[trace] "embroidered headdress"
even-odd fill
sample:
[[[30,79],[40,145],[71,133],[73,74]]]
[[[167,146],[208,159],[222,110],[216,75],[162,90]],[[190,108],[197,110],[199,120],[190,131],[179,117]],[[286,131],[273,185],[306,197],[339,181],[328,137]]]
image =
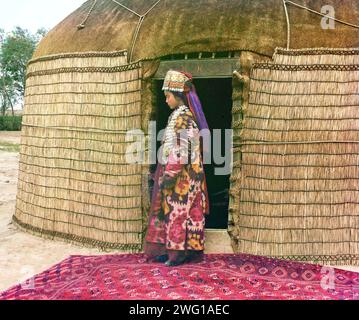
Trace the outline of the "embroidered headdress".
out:
[[[192,74],[182,71],[174,70],[170,69],[167,73],[165,77],[164,82],[162,89],[163,90],[175,92],[180,92],[186,95],[189,106],[190,109],[200,130],[205,129],[209,129],[206,119],[203,112],[201,103],[197,95],[195,87],[192,81],[193,79]]]
[[[192,78],[188,77],[188,73],[187,75],[184,73],[179,71],[173,70],[169,70],[166,75],[162,89],[163,90],[179,92],[182,92],[189,91],[189,86],[187,85],[191,82]]]

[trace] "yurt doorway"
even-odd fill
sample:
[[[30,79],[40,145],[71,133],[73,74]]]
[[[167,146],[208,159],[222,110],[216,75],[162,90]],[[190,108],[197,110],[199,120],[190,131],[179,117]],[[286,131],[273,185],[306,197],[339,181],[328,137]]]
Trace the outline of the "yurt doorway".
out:
[[[221,129],[221,153],[223,157],[225,152],[231,152],[231,150],[225,150],[225,140],[224,129],[230,129],[232,120],[232,78],[207,78],[205,79],[195,79],[194,81],[198,95],[201,101],[211,132],[215,129]],[[206,220],[206,228],[217,229],[228,229],[228,217],[229,189],[230,185],[229,181],[230,175],[215,175],[215,168],[224,166],[214,164],[212,154],[212,160],[211,164],[205,164],[205,170],[208,188],[210,205],[210,213]],[[155,106],[155,113],[153,118],[156,122],[156,130],[158,131],[165,128],[169,116],[171,112],[165,101],[165,97],[162,90],[163,80],[154,80],[154,86],[156,98]],[[160,142],[157,142],[157,151],[160,146]],[[211,134],[212,138],[212,151],[213,149],[213,134]]]

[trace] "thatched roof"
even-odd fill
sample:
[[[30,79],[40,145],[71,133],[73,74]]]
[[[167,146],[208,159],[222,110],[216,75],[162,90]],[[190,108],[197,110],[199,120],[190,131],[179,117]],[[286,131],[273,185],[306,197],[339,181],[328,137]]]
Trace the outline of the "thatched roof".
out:
[[[271,56],[277,46],[285,47],[287,42],[287,23],[282,0],[181,0],[162,0],[145,18],[140,29],[134,50],[132,61],[177,53],[237,50],[248,50]],[[91,51],[110,51],[130,49],[139,18],[133,13],[111,0],[98,0],[83,29],[78,30],[77,26],[85,19],[95,0],[89,0],[50,31],[37,48],[33,58],[52,54]],[[359,29],[336,22],[334,30],[323,30],[320,26],[321,16],[288,3],[289,18],[291,25],[291,48],[332,47],[359,47]],[[355,0],[317,0],[295,0],[295,2],[318,11],[325,5],[332,5],[335,9],[336,18],[355,24],[359,21],[359,2]],[[140,14],[145,13],[158,0],[116,0]]]

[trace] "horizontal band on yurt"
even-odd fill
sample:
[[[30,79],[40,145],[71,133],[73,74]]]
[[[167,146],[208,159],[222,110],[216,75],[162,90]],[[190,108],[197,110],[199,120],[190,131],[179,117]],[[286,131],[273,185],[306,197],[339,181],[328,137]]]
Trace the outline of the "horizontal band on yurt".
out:
[[[106,210],[103,211],[111,215],[111,217],[106,217],[100,214],[101,211],[97,208],[98,206],[90,204],[83,203],[83,205],[78,204],[78,206],[86,209],[91,208],[99,210],[97,215],[90,214],[85,211],[64,210],[63,207],[68,203],[73,204],[73,201],[66,199],[54,198],[62,201],[55,201],[51,202],[51,207],[37,204],[32,200],[32,202],[23,199],[28,195],[32,195],[32,193],[26,193],[21,190],[21,196],[17,197],[19,202],[17,208],[18,209],[20,202],[24,203],[24,207],[27,208],[34,207],[52,211],[56,210],[63,213],[67,219],[67,223],[71,224],[71,221],[75,220],[75,216],[77,215],[79,220],[84,221],[87,217],[91,218],[90,221],[97,219],[99,220],[97,224],[103,221],[109,221],[119,223],[124,223],[131,222],[129,225],[133,228],[137,226],[133,222],[142,222],[141,211],[138,206],[134,207],[124,208],[115,208],[112,211]],[[126,210],[131,213],[133,208],[133,210],[137,209],[137,218],[133,217],[132,219],[128,218],[122,218],[114,219],[114,213],[119,214],[121,210]],[[32,217],[37,217],[44,220],[50,220],[42,216],[24,212],[28,215]],[[43,201],[45,200],[39,197],[34,193],[32,198],[38,199]],[[74,214],[74,216],[69,220],[69,216]],[[140,231],[135,231],[132,233],[140,233]],[[90,228],[92,226],[86,226]],[[33,210],[32,212],[37,212]]]
[[[26,113],[25,115],[29,117],[30,116],[48,117],[61,116],[65,116],[72,117],[70,116],[87,117],[104,118],[113,119],[129,118],[134,117],[141,117],[143,113],[138,113],[126,115],[110,116],[111,115],[97,114],[90,114],[70,113],[49,113],[49,114],[38,112],[40,113]]]
[[[241,214],[241,216],[259,217],[265,219],[265,218],[272,219],[284,219],[303,218],[301,219],[307,218],[311,219],[312,218],[327,218],[331,219],[352,218],[359,218],[359,214],[357,213],[352,212],[348,213],[343,213],[332,215],[324,215],[320,212],[317,212],[317,214],[311,213],[310,214],[303,212],[302,214],[298,214],[286,213],[278,212],[278,210],[271,210],[274,212],[260,210],[260,208],[256,211],[252,211],[248,212],[242,209]]]
[[[305,165],[301,166],[293,164],[294,165],[288,165],[268,164],[268,162],[273,161],[271,157],[267,157],[260,160],[267,163],[260,165],[259,163],[250,165],[242,163],[242,171],[245,171],[246,179],[249,179],[249,177],[268,178],[274,179],[282,177],[283,180],[296,178],[305,180],[309,180],[312,178],[320,178],[323,180],[329,180],[341,177],[344,179],[359,178],[359,167],[357,164],[357,160],[351,162],[356,162],[355,164],[346,166],[333,166],[319,165],[315,166]],[[285,158],[283,157],[283,162],[290,162]],[[305,156],[301,158],[305,161]],[[317,159],[319,164],[321,159]],[[349,170],[351,174],[347,174]]]
[[[54,115],[53,118],[49,117],[29,117],[25,120],[36,119],[37,124],[32,125],[35,126],[46,126],[42,125],[46,123],[46,120],[51,123],[45,128],[51,129],[62,128],[67,128],[77,121],[88,120],[84,123],[90,123],[96,126],[97,123],[100,128],[94,127],[88,127],[86,126],[74,128],[74,129],[92,131],[98,132],[96,131],[112,132],[120,134],[132,135],[130,131],[134,130],[138,131],[141,126],[141,118],[137,116],[131,125],[125,120],[134,119],[130,116],[129,119],[119,118],[120,120],[118,126],[123,128],[118,130],[114,130],[116,127],[116,120],[114,117],[111,122],[107,124],[109,128],[102,128],[99,126],[104,126],[103,120],[95,117],[93,122],[91,123],[90,118],[84,118],[77,115],[72,117],[74,118],[72,122],[66,123],[64,119],[67,116],[58,116]],[[61,121],[61,117],[63,119],[62,123],[67,125],[65,126],[61,126]],[[138,136],[138,133],[136,132],[135,136]],[[56,126],[58,122],[60,125]]]
[[[359,120],[359,117],[353,117],[333,118],[317,118],[319,117],[313,118],[303,118],[305,117],[298,118],[278,117],[270,117],[250,116],[245,117],[248,119],[273,120],[280,121],[295,121],[300,120],[300,121],[304,120],[308,121],[312,120],[319,121],[332,121],[351,120]]]
[[[271,181],[280,181],[284,183],[285,183],[285,181],[316,181],[321,182],[326,181],[330,181],[357,180],[357,176],[347,177],[341,177],[331,178],[333,177],[326,178],[322,177],[314,178],[307,178],[304,180],[303,177],[296,178],[290,177],[292,178],[272,177],[256,176],[250,175],[246,175],[245,178],[248,179],[266,180]]]
[[[321,230],[324,232],[320,232],[316,229],[290,230],[292,229],[284,230],[263,230],[255,228],[249,229],[240,229],[238,240],[261,244],[272,244],[283,245],[285,244],[292,245],[292,252],[294,253],[294,244],[300,244],[320,248],[326,248],[328,249],[332,246],[329,244],[339,244],[350,243],[350,246],[359,245],[359,232],[338,232],[338,230]],[[277,252],[280,254],[282,248],[270,248],[271,252]],[[337,253],[342,253],[349,250],[333,250],[330,252]],[[260,220],[255,219],[256,225],[261,225]],[[328,224],[323,219],[322,221],[323,225]],[[269,251],[266,255],[272,255]],[[312,254],[316,254],[315,250]]]
[[[344,254],[340,255],[319,255],[299,256],[301,255],[295,256],[282,256],[268,257],[270,258],[274,258],[286,260],[299,261],[317,261],[321,263],[322,264],[329,262],[352,261],[354,260],[359,261],[359,255],[355,255],[349,254],[346,255]]]
[[[102,149],[88,148],[77,148],[72,146],[68,147],[61,146],[55,145],[54,146],[44,145],[43,146],[36,144],[22,143],[21,146],[28,147],[30,148],[28,149],[35,149],[33,154],[38,154],[35,148],[39,148],[41,152],[42,151],[47,151],[51,149],[58,150],[58,149],[74,151],[82,152],[86,154],[86,152],[91,153],[95,153],[104,154],[108,154],[109,156],[113,156],[113,158],[121,159],[123,157],[118,157],[128,154],[127,147],[126,145],[122,148],[126,151],[116,151],[118,150],[112,148],[110,151],[105,151],[101,143],[99,146]],[[86,141],[90,143],[91,140]],[[128,143],[134,143],[130,141],[129,141]],[[58,153],[56,154],[60,154],[62,153]]]
[[[107,196],[115,198],[128,197],[132,197],[131,195],[135,194],[142,185],[142,183],[122,184],[120,182],[116,183],[112,183],[106,180],[98,181],[87,179],[78,179],[71,176],[71,182],[73,186],[88,186],[89,189],[96,188],[98,195],[103,196]],[[74,189],[68,188],[68,184],[69,180],[68,176],[63,175],[65,176],[46,174],[47,175],[37,172],[33,172],[25,171],[19,168],[19,172],[24,175],[21,177],[32,176],[36,176],[39,180],[43,179],[45,181],[56,181],[56,188],[65,188],[72,191],[87,192],[79,189]],[[107,190],[111,190],[111,195],[107,193],[102,193],[98,191],[102,189]],[[46,168],[47,170],[51,170],[51,168]],[[29,181],[22,180],[27,183]],[[48,188],[55,188],[51,186]],[[116,195],[119,194],[119,196]]]
[[[315,48],[293,49],[289,49],[278,47],[276,49],[275,47],[274,55],[280,54],[281,55],[297,56],[302,55],[359,55],[359,48],[327,48],[321,47]]]
[[[343,164],[337,165],[332,165],[334,164],[328,165],[324,165],[304,164],[300,164],[296,163],[284,165],[270,163],[260,162],[247,162],[243,161],[241,162],[242,166],[258,166],[263,167],[284,168],[323,168],[327,169],[334,168],[342,168],[355,167],[359,167],[359,164],[355,164],[341,165]],[[301,160],[299,155],[296,160]],[[307,156],[303,156],[303,158],[307,159]],[[262,157],[262,162],[265,157]],[[270,158],[271,156],[266,157]],[[316,161],[319,159],[315,159]]]
[[[117,230],[119,229],[113,230],[105,229],[90,225],[86,225],[83,223],[83,219],[82,218],[81,224],[66,221],[62,221],[58,219],[57,218],[56,223],[63,224],[67,226],[73,226],[78,227],[82,229],[88,229],[95,230],[103,232],[107,232],[117,234],[115,233],[122,234],[135,234],[139,235],[142,234],[142,223],[140,219],[139,226],[140,231]],[[36,219],[44,221],[53,222],[54,220],[39,216],[37,216],[21,210],[17,208],[17,211],[21,213],[21,215],[23,215],[31,217],[31,219]],[[131,220],[130,226],[135,226],[135,222]],[[116,222],[112,220],[111,223],[114,227]],[[116,221],[118,222],[128,222],[126,221]],[[67,211],[66,214],[72,213]],[[101,220],[103,219],[99,217],[97,217]],[[93,221],[93,218],[90,220]]]
[[[292,83],[298,84],[303,83],[310,83],[317,84],[315,83],[332,84],[330,83],[337,84],[346,84],[355,83],[359,82],[359,78],[353,77],[353,80],[349,80],[347,79],[342,81],[336,80],[318,80],[312,79],[304,80],[306,79],[290,80],[281,80],[275,79],[263,78],[249,77],[250,81],[266,82],[273,83],[283,83],[287,84]]]
[[[309,72],[306,70],[299,70],[296,72],[289,72],[286,70],[276,70],[264,69],[256,68],[258,69],[253,69],[249,78],[251,85],[258,85],[262,83],[289,84],[298,83],[299,85],[308,84],[316,85],[325,84],[347,84],[358,83],[359,78],[356,72],[344,71],[337,72],[334,70],[317,70],[313,75],[313,72]]]
[[[106,182],[91,183],[90,181],[83,185],[79,179],[70,179],[71,185],[74,185],[74,188],[66,188],[65,181],[69,182],[69,178],[51,177],[45,178],[54,182],[50,184],[53,185],[57,183],[63,187],[47,187],[41,184],[32,184],[28,183],[28,179],[19,179],[19,187],[25,194],[21,193],[22,195],[29,194],[34,201],[34,196],[37,196],[37,200],[42,201],[46,199],[55,199],[74,202],[85,207],[95,207],[99,209],[95,212],[101,212],[100,208],[104,208],[104,214],[106,214],[110,211],[115,213],[119,210],[123,210],[126,217],[132,221],[134,217],[133,214],[141,214],[141,204],[137,200],[141,200],[142,188],[142,184],[132,185],[122,185],[118,186],[106,184]],[[96,188],[104,191],[97,194],[93,192],[87,196],[85,191],[78,190],[82,187],[88,187],[89,192]],[[108,194],[112,191],[116,192],[119,196],[111,196]],[[72,191],[70,196],[66,191],[67,189]],[[35,189],[40,191],[35,193]],[[31,176],[37,176],[35,173]],[[45,179],[42,175],[41,179]],[[30,186],[34,189],[30,190]],[[121,202],[121,206],[117,205]],[[60,209],[64,209],[63,205]],[[43,196],[45,194],[48,196]]]
[[[328,206],[329,210],[331,206],[338,205],[344,206],[349,205],[355,205],[359,204],[359,201],[348,201],[334,202],[332,201],[324,203],[320,203],[316,201],[310,202],[305,201],[303,202],[287,202],[281,201],[284,195],[280,195],[280,199],[277,201],[275,198],[274,202],[267,201],[263,201],[251,200],[254,198],[244,199],[241,198],[241,202],[242,204],[247,203],[268,206],[266,205],[281,206],[304,206],[309,207],[310,205],[317,206]],[[257,192],[254,196],[258,197],[259,195]],[[321,178],[320,178],[320,180],[326,180]],[[286,180],[285,178],[281,180]],[[305,178],[300,178],[303,179]]]
[[[237,142],[236,146],[247,144],[264,144],[277,145],[284,144],[282,145],[301,144],[316,144],[327,143],[323,140],[338,142],[334,140],[343,141],[344,139],[348,139],[344,143],[354,140],[359,140],[358,132],[346,131],[326,131],[322,132],[318,131],[314,132],[306,131],[295,131],[285,132],[286,137],[281,141],[281,138],[284,136],[282,131],[249,130],[241,131],[240,137],[236,138],[238,139],[242,138],[243,140],[240,145]],[[308,133],[312,134],[311,135],[311,140],[307,140]],[[270,138],[266,137],[270,133]]]
[[[323,227],[307,227],[309,226],[301,227],[291,227],[293,226],[281,228],[276,228],[262,227],[245,225],[242,223],[243,224],[238,224],[237,227],[244,229],[257,230],[278,231],[287,231],[291,230],[296,231],[317,230],[321,230],[325,231],[332,230],[359,230],[359,228],[351,226],[343,227],[331,227],[327,228]],[[289,218],[287,221],[283,221],[283,224],[291,220]],[[255,224],[257,224],[257,221],[255,221]],[[271,219],[269,221],[273,222]],[[242,220],[244,220],[243,217]],[[274,222],[277,223],[279,222]]]
[[[138,237],[143,232],[143,224],[142,217],[136,220],[134,219],[106,219],[100,216],[79,214],[76,212],[70,210],[66,210],[56,207],[46,207],[28,202],[19,199],[19,201],[16,207],[16,217],[21,219],[23,222],[36,224],[37,221],[38,226],[47,228],[46,225],[51,228],[56,229],[53,231],[64,231],[68,231],[69,227],[75,227],[81,230],[96,230],[106,234],[106,238],[111,236],[111,234],[115,236],[122,236],[126,237],[127,232],[132,238],[133,236]],[[36,213],[40,207],[45,215],[37,215]],[[54,227],[53,223],[55,222],[60,222]],[[59,224],[64,225],[59,228]],[[65,201],[63,205],[67,205]],[[106,232],[110,232],[107,235]]]
[[[108,85],[110,86],[117,83],[121,84],[125,84],[131,82],[138,81],[140,76],[142,72],[142,68],[133,68],[127,72],[105,73],[106,72],[98,73],[75,73],[77,72],[69,73],[57,73],[49,74],[45,76],[31,77],[26,79],[26,86],[29,85],[30,86],[34,84],[41,87],[41,85],[50,86],[57,84],[61,85],[64,84],[76,84],[84,86],[90,85],[94,83],[99,83],[103,86]],[[128,65],[121,65],[117,64],[113,66],[105,65],[106,66],[91,65],[90,67],[106,68],[121,67],[125,67]],[[66,67],[58,67],[52,69],[48,68],[44,68],[44,70],[38,70],[38,72],[42,71],[47,72],[51,72],[58,69],[66,68]],[[76,67],[82,69],[86,67],[72,66],[67,68],[74,68]],[[27,71],[28,74],[32,72]]]
[[[83,85],[96,85],[107,86],[107,85],[111,86],[117,85],[126,84],[138,81],[138,79],[123,80],[119,81],[115,79],[110,82],[110,81],[101,80],[95,81],[88,81],[84,83],[82,78],[78,80],[80,80],[81,81],[76,81],[72,80],[75,78],[72,78],[71,81],[57,81],[45,82],[41,82],[40,79],[35,79],[37,80],[35,84],[31,84],[29,80],[26,85],[27,90],[29,88],[34,88],[41,87],[45,86],[45,87],[49,86],[68,85],[72,85],[76,84]]]
[[[129,169],[122,165],[120,169],[114,168],[119,171],[122,170],[127,173],[122,173],[116,174],[112,173],[108,173],[108,169],[106,172],[100,172],[96,171],[86,170],[82,168],[74,168],[74,165],[66,166],[62,167],[57,165],[52,167],[49,163],[49,158],[43,158],[44,165],[39,165],[39,161],[33,163],[22,161],[23,158],[27,156],[21,154],[19,164],[21,165],[28,166],[33,168],[37,168],[53,170],[61,170],[78,172],[80,174],[84,174],[99,175],[109,177],[115,177],[118,179],[125,179],[125,181],[118,183],[123,183],[127,185],[131,185],[133,186],[138,184],[127,184],[127,177],[132,176],[131,181],[136,178],[139,178],[141,174],[141,168],[139,168],[138,172],[132,173],[128,173]],[[85,161],[80,161],[81,164],[85,164]],[[30,156],[30,159],[33,160],[33,156]],[[25,172],[29,172],[28,168]],[[130,166],[136,166],[135,164]],[[140,166],[142,165],[137,165]],[[109,168],[104,168],[107,169]]]
[[[44,228],[35,227],[29,224],[24,223],[15,216],[13,216],[13,222],[17,225],[25,230],[32,232],[39,235],[51,237],[51,239],[56,238],[67,240],[76,243],[80,243],[105,249],[135,250],[138,251],[142,249],[142,243],[126,243],[110,242],[102,241],[75,235],[76,234],[70,234],[62,232],[43,229]]]
[[[79,144],[82,143],[88,144],[90,142],[101,142],[102,149],[106,143],[111,149],[114,144],[125,144],[132,143],[124,140],[125,136],[122,135],[117,138],[116,136],[116,141],[109,139],[101,140],[103,139],[97,139],[92,136],[86,138],[85,132],[81,131],[73,131],[70,133],[78,133],[83,135],[85,137],[81,137],[73,135],[69,135],[64,131],[67,135],[63,136],[51,134],[52,133],[57,132],[56,130],[54,131],[46,131],[46,135],[41,136],[32,134],[32,135],[27,132],[21,135],[23,139],[28,138],[28,140],[38,139],[47,140],[47,139],[68,141],[71,146],[74,139],[76,139],[75,143]],[[108,134],[101,132],[99,133],[95,133],[97,138],[98,135],[106,136]],[[41,146],[38,142],[36,146]],[[31,130],[26,130],[29,131]],[[37,132],[37,128],[36,129]]]
[[[24,139],[23,143],[28,143],[34,139],[36,139],[36,145],[44,145],[44,142],[49,142],[45,140],[53,140],[68,141],[63,145],[81,146],[84,144],[99,142],[106,151],[106,148],[113,148],[113,145],[127,144],[132,142],[127,141],[126,142],[127,138],[125,134],[118,134],[111,131],[97,131],[75,130],[66,130],[66,128],[56,128],[40,127],[31,125],[29,126],[24,126],[22,136]],[[129,134],[132,132],[130,130]],[[75,142],[72,144],[73,140]]]
[[[327,129],[316,129],[312,128],[304,129],[289,129],[277,128],[279,129],[271,128],[265,128],[247,127],[243,127],[243,129],[248,130],[256,131],[275,132],[329,132],[327,133],[334,132],[359,132],[359,129],[349,128],[351,129],[331,129],[333,130]]]
[[[294,92],[296,93],[289,92],[275,92],[273,88],[273,91],[255,90],[250,90],[249,93],[254,93],[270,95],[275,96],[359,96],[359,92],[340,93],[336,93],[330,92],[332,93],[322,92],[316,92],[312,93],[308,91],[309,92],[305,92],[305,90],[302,91],[304,92]],[[298,91],[299,87],[299,86],[295,87]],[[308,89],[309,88],[305,88],[303,89]],[[249,103],[251,104],[251,100]],[[350,87],[349,90],[350,92]]]
[[[295,251],[292,249],[290,244],[281,244],[284,250],[288,251],[290,250],[295,253],[289,255],[281,254],[277,254],[272,250],[273,245],[278,243],[258,243],[258,244],[244,240],[242,240],[242,246],[246,248],[246,252],[256,252],[256,255],[263,255],[269,258],[280,259],[294,261],[308,262],[316,264],[326,265],[330,264],[337,265],[357,265],[359,262],[359,255],[354,254],[350,252],[349,248],[349,243],[332,243],[329,247],[321,248],[317,246],[309,244],[295,244]],[[312,252],[318,252],[322,251],[327,250],[326,252],[331,252],[332,247],[336,248],[339,247],[339,250],[344,250],[341,252],[336,250],[333,254],[329,255],[319,254],[305,254],[308,247],[310,248],[313,246]],[[274,252],[270,254],[266,254],[266,252]]]
[[[105,122],[103,118],[94,116],[82,116],[78,114],[70,114],[67,116],[62,116],[57,114],[37,116],[31,116],[25,114],[24,117],[27,124],[38,126],[45,126],[49,128],[54,127],[64,127],[71,128],[71,126],[75,127],[79,129],[99,130],[119,132],[125,131],[126,132],[132,130],[139,130],[141,127],[141,115],[126,117],[125,116],[119,117],[115,117],[107,118]],[[66,118],[68,118],[71,117],[66,123]],[[130,131],[129,135],[133,133]],[[137,135],[139,133],[134,133]]]
[[[333,71],[358,71],[359,69],[359,65],[330,65],[326,64],[300,65],[285,65],[270,63],[254,63],[252,69],[265,69],[272,70],[295,71],[314,71],[318,70],[329,71],[335,70]]]
[[[80,95],[125,95],[129,93],[136,93],[141,91],[140,87],[139,89],[136,89],[127,91],[107,92],[100,91],[96,92],[96,91],[91,92],[81,91],[67,91],[51,92],[47,92],[35,93],[27,93],[23,96],[26,98],[39,96],[56,95],[75,95],[73,94]]]
[[[104,132],[102,133],[121,134],[128,134],[128,130],[130,129],[124,130],[108,130],[104,129],[98,130],[98,128],[90,127],[80,127],[76,128],[64,127],[44,126],[22,123],[22,126],[26,127],[30,127],[43,128],[57,130],[74,131],[78,131],[87,132],[85,131],[94,130],[89,133],[99,133]],[[136,127],[132,129],[138,129],[138,127]]]
[[[275,108],[288,108],[292,109],[297,108],[314,108],[312,109],[321,108],[339,108],[337,109],[344,108],[351,108],[353,107],[358,108],[358,105],[356,104],[346,104],[340,105],[336,104],[326,105],[312,105],[314,104],[308,105],[292,105],[274,104],[276,105],[270,104],[260,103],[250,102],[251,105],[256,106],[266,107]]]
[[[256,131],[275,132],[329,132],[359,132],[359,129],[349,128],[351,129],[331,129],[333,130],[327,129],[316,129],[312,128],[302,129],[290,129],[276,128],[278,129],[272,128],[268,128],[250,127],[244,126],[243,129],[248,130]]]
[[[112,67],[123,66],[128,64],[126,57],[114,57],[116,58],[100,57],[102,58],[96,57],[98,58],[66,58],[59,60],[44,61],[35,63],[31,65],[27,68],[27,73],[36,72],[46,70],[51,70],[61,68],[80,67],[78,68],[91,67]]]
[[[238,142],[236,142],[232,145],[235,147],[241,147],[247,145],[281,145],[302,144],[316,144],[337,143],[342,143],[346,144],[359,143],[359,141],[357,140],[345,140],[347,141],[341,140],[314,140],[290,141],[286,141],[276,140],[278,141],[270,140],[261,140],[251,139],[243,140],[242,139]],[[234,137],[238,139],[241,137]],[[241,149],[237,151],[244,151]]]
[[[321,48],[299,49],[294,49],[276,48],[272,59],[273,59],[272,63],[276,64],[291,65],[313,65],[317,64],[324,65],[322,64],[337,65],[355,65],[359,64],[359,48]]]
[[[126,166],[128,171],[132,168],[139,171],[141,164],[129,164],[128,162],[118,163],[99,161],[94,161],[81,159],[77,159],[61,157],[53,157],[37,156],[33,154],[27,154],[21,151],[20,155],[23,159],[24,156],[28,157],[32,160],[34,160],[34,158],[38,159],[42,159],[44,163],[48,162],[50,164],[51,160],[58,162],[58,160],[63,160],[63,164],[66,161],[71,165],[67,168],[71,168],[71,166],[75,166],[75,162],[78,162],[83,165],[86,164],[97,164],[102,165],[98,167],[105,165],[106,169],[110,169],[106,166],[119,166],[124,167]],[[132,174],[128,174],[125,176],[140,174],[140,172]],[[37,164],[41,161],[40,160],[36,160],[36,164]],[[117,169],[115,168],[110,171]]]
[[[347,264],[350,265],[350,261],[359,261],[359,255],[347,254],[340,254],[338,255],[286,255],[270,256],[266,256],[269,258],[287,260],[296,261],[317,262],[321,264],[328,264],[328,262],[338,262],[347,261]]]
[[[71,104],[75,106],[80,106],[80,107],[88,105],[94,106],[98,106],[107,107],[105,106],[111,107],[128,106],[132,104],[140,104],[142,100],[136,100],[132,102],[120,103],[114,103],[112,104],[106,103],[92,102],[94,103],[86,102],[82,103],[78,102],[64,101],[55,102],[57,101],[51,102],[35,102],[31,103],[29,102],[25,104],[28,106],[50,105],[65,104]]]
[[[79,92],[83,92],[87,93],[92,90],[96,90],[96,93],[102,94],[100,93],[106,94],[106,92],[112,92],[112,87],[116,87],[116,88],[119,93],[133,91],[133,89],[139,86],[137,78],[128,80],[120,81],[115,78],[111,78],[111,82],[108,82],[103,79],[99,79],[98,81],[89,81],[84,83],[82,78],[78,77],[80,81],[75,81],[74,77],[72,77],[71,81],[55,81],[50,83],[39,81],[42,79],[36,79],[36,84],[32,84],[31,81],[27,81],[26,86],[26,90],[28,91],[31,89],[36,89],[37,93],[40,89],[42,93],[50,94],[53,92],[60,92],[60,90],[70,90],[67,88],[72,88],[76,86],[81,86],[81,90],[76,91],[75,93]],[[131,90],[125,91],[128,89],[122,87],[130,86]],[[50,88],[54,91],[50,91],[49,87]],[[79,89],[78,87],[75,89]]]
[[[127,71],[135,69],[140,69],[141,67],[141,62],[136,63],[122,66],[110,67],[86,67],[82,68],[78,67],[74,67],[62,68],[46,70],[31,72],[26,75],[26,79],[36,76],[40,76],[56,74],[63,73],[113,73]]]
[[[19,189],[25,192],[34,194],[42,197],[42,194],[39,195],[32,191],[36,188],[42,191],[47,191],[47,196],[44,198],[59,198],[57,197],[53,197],[50,195],[62,191],[73,191],[68,198],[61,198],[61,200],[65,200],[91,205],[98,206],[104,208],[119,209],[123,209],[124,207],[117,207],[114,205],[112,205],[112,202],[117,203],[119,199],[123,199],[127,200],[132,201],[132,199],[141,199],[141,195],[116,195],[105,194],[101,192],[98,192],[95,194],[92,193],[89,195],[87,190],[83,190],[65,187],[53,186],[37,183],[30,182],[23,179],[19,178]],[[91,202],[88,200],[85,202],[78,200],[80,196],[84,197],[85,196],[89,199],[94,198],[98,199],[101,198],[105,203],[111,205],[102,205],[97,202]],[[26,188],[32,186],[33,190],[30,191],[23,189],[22,185]],[[126,208],[137,208],[137,205],[132,207],[125,207]],[[312,191],[315,192],[324,192],[322,191]],[[55,181],[55,179],[49,179],[51,180]],[[104,184],[103,187],[107,187]],[[358,189],[353,191],[359,191]],[[335,192],[334,190],[330,192]]]
[[[326,95],[330,96],[353,95],[359,95],[359,77],[353,71],[351,77],[345,77],[348,72],[342,73],[343,78],[341,80],[337,77],[333,79],[335,81],[327,81],[319,80],[319,77],[307,77],[301,80],[288,82],[283,79],[280,81],[274,81],[266,78],[266,74],[269,71],[262,71],[261,69],[257,69],[255,73],[256,77],[250,78],[251,86],[250,93],[259,93],[277,95],[283,96],[288,95],[304,95],[311,96]],[[327,73],[327,75],[335,73],[331,70],[322,72],[320,73]],[[306,77],[311,73],[302,72]],[[273,70],[272,75],[277,72]],[[292,106],[294,101],[290,101]],[[286,70],[285,73],[289,73]],[[278,71],[282,73],[284,72]]]
[[[91,179],[91,177],[94,178],[94,174],[87,179],[82,179],[71,177],[71,184],[75,187],[79,186],[83,187],[84,186],[88,187],[88,189],[95,188],[99,190],[111,191],[106,193],[99,192],[97,191],[100,196],[110,196],[109,194],[110,192],[112,197],[117,198],[117,194],[122,196],[127,197],[134,194],[139,190],[143,183],[137,183],[125,184],[115,179],[116,183],[112,183],[106,179],[99,180]],[[53,175],[50,173],[45,174],[39,170],[36,172],[31,172],[20,169],[19,171],[23,177],[25,176],[37,177],[39,181],[43,180],[47,181],[51,180],[56,181],[56,185],[60,187],[66,188],[68,186],[69,178],[65,175]],[[45,168],[46,170],[50,171],[58,170],[56,167],[55,169],[49,168]],[[70,189],[74,191],[86,192],[78,189]],[[60,169],[59,172],[61,174],[61,170],[68,172],[68,169]]]
[[[65,182],[62,186],[57,184],[60,177],[46,177],[47,184],[35,183],[25,179],[19,178],[19,187],[21,190],[21,182],[27,187],[31,186],[36,187],[40,189],[46,189],[50,192],[47,193],[48,196],[52,190],[66,190],[76,192],[70,195],[75,199],[73,201],[80,203],[84,203],[76,199],[75,193],[79,195],[83,194],[89,198],[94,197],[101,197],[104,199],[108,198],[108,202],[119,199],[123,198],[128,199],[139,198],[143,197],[137,192],[141,191],[140,188],[141,185],[138,185],[137,188],[133,188],[132,195],[130,192],[126,192],[123,194],[120,192],[117,195],[113,194],[107,194],[98,191],[89,195],[85,193],[94,192],[94,190],[81,190],[77,188],[72,188],[65,185]],[[105,184],[96,184],[96,188],[109,187]],[[101,206],[103,207],[117,209],[116,207],[112,206]],[[331,190],[333,191],[325,190],[328,192],[338,192],[341,190]],[[98,203],[85,202],[92,205],[98,205]],[[50,181],[54,181],[57,185],[51,185]],[[85,186],[89,188],[93,183],[89,183]],[[67,185],[68,183],[68,177],[62,177],[64,180],[67,179]],[[350,191],[359,191],[359,190],[347,190]],[[307,191],[310,192],[320,192],[318,191]],[[39,178],[43,178],[44,182],[45,180],[44,176]],[[71,180],[72,184],[76,181]],[[120,188],[119,187],[119,191],[122,191]],[[29,172],[28,175],[32,175]],[[341,191],[347,191],[346,189]],[[128,187],[127,185],[123,187]],[[266,191],[271,191],[270,189]],[[73,199],[66,199],[69,200]]]
[[[99,51],[80,52],[76,52],[57,54],[44,56],[30,60],[28,63],[28,66],[34,63],[38,62],[55,60],[67,58],[77,58],[108,57],[114,57],[127,56],[127,49],[124,49],[120,51],[112,51],[108,52],[104,51],[103,52]]]

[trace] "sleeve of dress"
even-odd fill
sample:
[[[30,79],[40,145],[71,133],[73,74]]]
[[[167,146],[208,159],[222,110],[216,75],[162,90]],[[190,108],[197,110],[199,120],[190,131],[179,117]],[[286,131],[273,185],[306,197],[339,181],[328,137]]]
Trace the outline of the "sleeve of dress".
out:
[[[168,161],[165,166],[163,178],[162,187],[167,189],[172,188],[175,186],[178,177],[182,170],[184,166],[188,163],[190,150],[189,151],[190,144],[188,138],[188,133],[190,117],[184,113],[178,116],[175,126],[174,130],[175,136],[173,142],[173,146],[170,152],[168,157]]]

